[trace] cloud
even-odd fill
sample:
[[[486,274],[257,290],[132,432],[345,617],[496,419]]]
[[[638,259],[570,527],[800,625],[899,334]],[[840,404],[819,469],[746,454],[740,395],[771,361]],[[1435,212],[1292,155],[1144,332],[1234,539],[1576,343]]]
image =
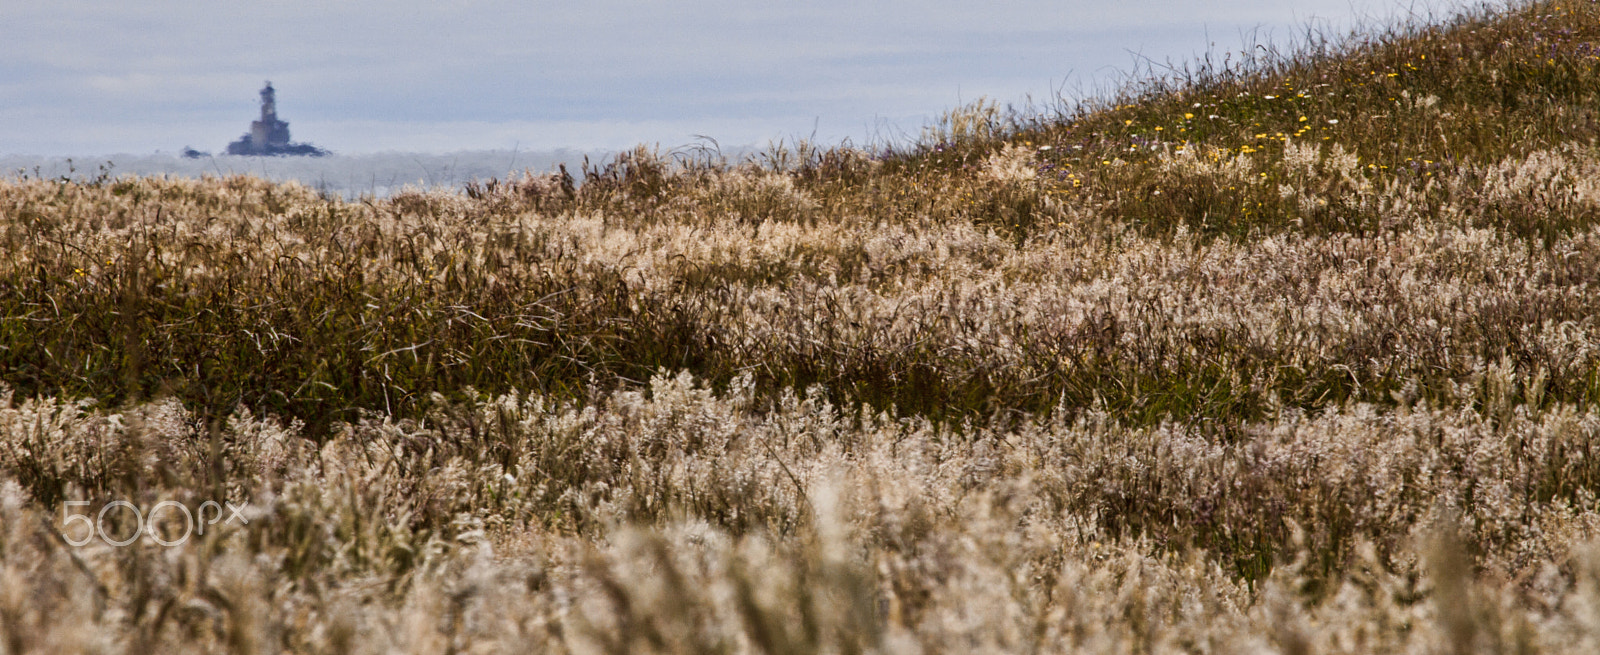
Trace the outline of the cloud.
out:
[[[65,0],[51,3],[8,3],[0,9],[0,87],[9,103],[0,110],[0,152],[143,151],[193,144],[215,147],[238,136],[255,112],[257,90],[266,78],[278,86],[281,116],[291,122],[296,138],[358,152],[389,147],[396,136],[430,133],[477,134],[471,147],[508,147],[524,134],[554,135],[549,146],[578,145],[562,135],[583,135],[609,144],[632,129],[560,131],[570,125],[694,126],[718,134],[793,133],[824,123],[843,135],[886,115],[924,121],[959,102],[985,95],[1012,102],[1029,93],[1041,98],[1072,79],[1091,87],[1135,63],[1129,49],[1154,59],[1185,58],[1209,46],[1238,47],[1238,32],[1261,24],[1290,34],[1313,15],[1349,17],[1348,0],[1186,2],[1174,0],[971,2],[756,1],[518,2],[510,0],[398,1],[268,0],[249,4],[188,0]],[[514,142],[485,145],[481,140],[498,132]],[[386,123],[393,129],[352,130],[348,125]],[[675,138],[678,127],[666,127],[657,139]],[[468,131],[460,125],[502,124]],[[419,137],[418,149],[437,141]]]

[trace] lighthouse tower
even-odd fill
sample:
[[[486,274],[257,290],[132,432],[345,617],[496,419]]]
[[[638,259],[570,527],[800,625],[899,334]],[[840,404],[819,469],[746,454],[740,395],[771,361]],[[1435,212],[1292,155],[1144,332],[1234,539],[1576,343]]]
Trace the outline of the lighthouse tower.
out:
[[[269,80],[260,92],[261,104],[260,120],[252,121],[249,132],[228,146],[227,153],[234,155],[306,155],[317,156],[328,154],[324,150],[308,144],[291,144],[288,123],[277,118],[275,90]]]
[[[290,141],[290,135],[287,122],[278,120],[275,105],[275,91],[269,80],[260,92],[261,102],[261,112],[260,119],[251,123],[250,141],[258,150],[270,151],[287,147]],[[267,154],[266,151],[258,154]]]

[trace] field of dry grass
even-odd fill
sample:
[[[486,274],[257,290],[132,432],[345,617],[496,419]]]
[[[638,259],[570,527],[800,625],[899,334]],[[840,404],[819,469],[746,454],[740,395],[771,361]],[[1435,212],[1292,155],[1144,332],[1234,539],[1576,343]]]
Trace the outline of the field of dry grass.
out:
[[[583,170],[349,202],[251,178],[0,181],[0,653],[49,652],[886,652],[1600,652],[1600,3],[1532,2],[1216,66],[1205,62],[1062,116],[1018,115],[981,103],[953,111],[915,147],[886,152],[802,144],[731,164],[704,150],[631,153]]]

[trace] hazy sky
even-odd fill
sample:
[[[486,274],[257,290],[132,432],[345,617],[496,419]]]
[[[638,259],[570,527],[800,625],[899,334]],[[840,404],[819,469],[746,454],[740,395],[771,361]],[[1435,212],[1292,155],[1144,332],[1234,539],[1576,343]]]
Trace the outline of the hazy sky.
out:
[[[676,147],[705,134],[731,145],[813,134],[828,142],[911,135],[945,109],[982,96],[1014,103],[1092,90],[1132,67],[1140,55],[1161,62],[1186,59],[1209,48],[1237,51],[1252,29],[1273,41],[1286,42],[1313,21],[1348,28],[1358,18],[1382,20],[1422,4],[1397,0],[1204,0],[908,1],[738,1],[274,0],[239,3],[211,0],[0,0],[0,154],[50,155],[170,152],[187,145],[215,152],[244,132],[259,110],[257,92],[267,78],[278,88],[279,116],[290,123],[294,138],[345,153],[477,149],[619,148],[642,142]],[[1442,0],[1427,5],[1440,14],[1467,3]]]

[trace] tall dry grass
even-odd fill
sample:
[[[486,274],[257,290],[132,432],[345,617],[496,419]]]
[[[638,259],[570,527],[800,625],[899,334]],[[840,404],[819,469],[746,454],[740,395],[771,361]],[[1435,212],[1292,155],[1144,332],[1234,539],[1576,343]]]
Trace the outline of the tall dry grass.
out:
[[[16,179],[0,184],[0,566],[0,650],[107,651],[1058,652],[1590,652],[1600,645],[1600,559],[1595,544],[1600,432],[1600,212],[1600,6],[1542,1],[1337,40],[1228,68],[1202,63],[1072,114],[1019,117],[985,102],[953,112],[916,147],[887,154],[803,144],[732,164],[705,150],[631,152],[598,166],[471,185],[461,194],[415,193],[348,203],[253,179]],[[162,502],[235,504],[246,518],[169,548],[152,537],[182,533],[171,511],[126,547],[86,543],[66,504],[94,513],[119,499],[148,512]],[[134,534],[131,512],[113,511],[99,528],[114,538]]]

